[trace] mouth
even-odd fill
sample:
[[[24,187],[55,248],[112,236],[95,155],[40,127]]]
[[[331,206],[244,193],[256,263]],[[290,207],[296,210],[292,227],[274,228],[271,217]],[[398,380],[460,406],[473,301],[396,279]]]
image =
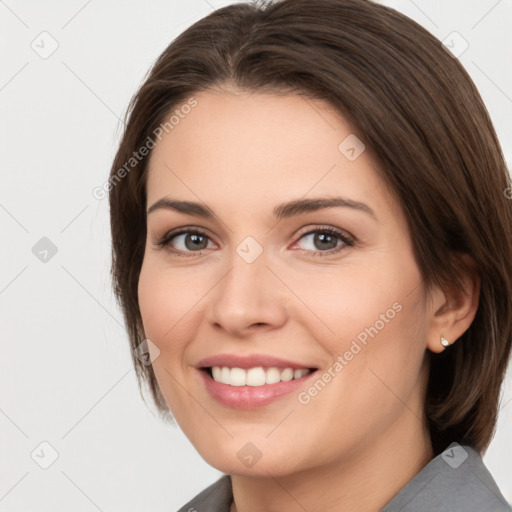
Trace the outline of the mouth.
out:
[[[201,367],[200,370],[207,374],[209,378],[216,382],[233,387],[248,386],[257,387],[274,385],[283,382],[287,382],[301,379],[317,370],[317,368],[268,367],[258,366],[259,367],[246,368],[222,366],[214,366],[210,367]]]
[[[208,357],[198,362],[196,368],[207,393],[216,401],[227,407],[238,409],[255,409],[271,403],[278,399],[290,398],[314,376],[318,369],[305,363],[281,358],[268,354],[241,354],[225,353]]]
[[[317,372],[318,368],[294,368],[287,366],[259,366],[242,368],[238,366],[204,366],[196,368],[207,392],[216,402],[233,409],[259,409],[278,400],[293,399],[299,393],[301,388],[307,386],[307,381],[313,379]]]

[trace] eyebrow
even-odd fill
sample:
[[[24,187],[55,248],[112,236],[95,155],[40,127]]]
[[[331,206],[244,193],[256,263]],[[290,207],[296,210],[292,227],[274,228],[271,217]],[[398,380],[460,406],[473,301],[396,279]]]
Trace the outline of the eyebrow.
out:
[[[331,198],[314,198],[294,200],[280,205],[274,208],[272,216],[276,219],[282,219],[306,213],[334,207],[344,207],[354,209],[368,214],[377,220],[375,213],[369,206],[364,203],[346,198],[340,197],[333,197]],[[171,210],[186,214],[193,215],[205,218],[212,218],[215,216],[212,210],[205,205],[197,202],[176,200],[164,197],[154,203],[147,211],[148,215],[158,210]]]

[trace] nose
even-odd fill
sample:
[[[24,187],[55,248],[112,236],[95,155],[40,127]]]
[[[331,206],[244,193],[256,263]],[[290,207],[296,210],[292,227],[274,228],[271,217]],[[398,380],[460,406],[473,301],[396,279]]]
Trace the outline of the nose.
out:
[[[229,262],[229,269],[225,275],[211,291],[207,317],[211,325],[234,337],[241,338],[246,337],[258,329],[269,330],[281,327],[287,320],[286,304],[290,302],[286,297],[286,288],[275,275],[275,269],[270,269],[264,252],[254,261],[249,263],[234,250]]]

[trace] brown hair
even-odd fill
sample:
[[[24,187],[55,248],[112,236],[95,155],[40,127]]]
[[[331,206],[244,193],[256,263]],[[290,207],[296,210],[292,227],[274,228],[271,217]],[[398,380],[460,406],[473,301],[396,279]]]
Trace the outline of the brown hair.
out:
[[[248,4],[236,4],[221,8],[192,25],[169,45],[156,62],[128,106],[125,131],[112,166],[109,189],[112,242],[112,274],[115,294],[122,308],[132,348],[132,356],[140,387],[146,382],[159,412],[169,414],[151,365],[145,366],[134,354],[135,348],[145,339],[138,304],[137,292],[146,239],[146,180],[149,158],[141,158],[125,167],[138,149],[148,144],[170,112],[197,92],[232,83],[242,90],[276,92],[285,90],[329,101],[363,135],[365,144],[378,156],[380,174],[397,197],[408,220],[417,263],[424,279],[425,289],[455,281],[464,269],[458,254],[467,253],[474,259],[481,281],[479,308],[470,327],[457,342],[439,355],[429,351],[430,373],[426,396],[425,411],[434,450],[437,455],[453,440],[484,452],[492,437],[497,417],[500,390],[512,346],[512,207],[504,192],[509,185],[509,177],[497,137],[481,97],[464,68],[433,35],[412,20],[389,8],[364,0],[285,0],[264,7]]]

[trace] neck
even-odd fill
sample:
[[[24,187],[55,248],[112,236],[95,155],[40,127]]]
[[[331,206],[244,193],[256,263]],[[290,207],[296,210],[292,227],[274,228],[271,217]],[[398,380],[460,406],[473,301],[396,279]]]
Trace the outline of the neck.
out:
[[[340,457],[328,465],[312,468],[293,474],[277,477],[253,477],[245,475],[231,475],[234,501],[229,512],[255,512],[263,510],[267,512],[316,510],[374,512],[385,506],[434,456],[428,432],[421,422],[409,409],[405,408],[403,414],[389,430],[380,434],[350,457]]]

